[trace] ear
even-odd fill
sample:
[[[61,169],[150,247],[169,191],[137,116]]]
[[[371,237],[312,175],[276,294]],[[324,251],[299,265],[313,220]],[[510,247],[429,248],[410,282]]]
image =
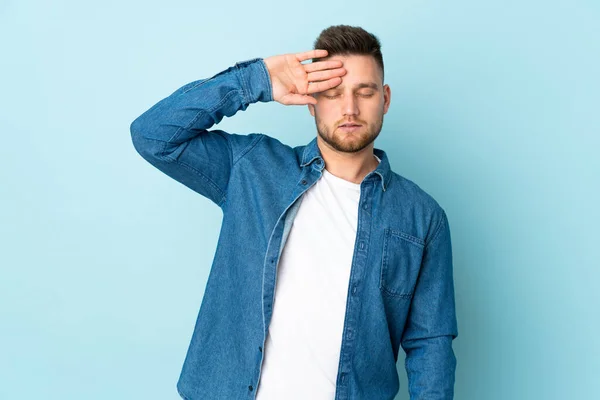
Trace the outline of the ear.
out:
[[[315,115],[315,108],[313,104],[309,104],[307,105],[310,113],[314,118]]]
[[[390,85],[385,84],[383,88],[384,92],[384,114],[386,114],[389,108],[391,101],[391,90],[389,86]]]

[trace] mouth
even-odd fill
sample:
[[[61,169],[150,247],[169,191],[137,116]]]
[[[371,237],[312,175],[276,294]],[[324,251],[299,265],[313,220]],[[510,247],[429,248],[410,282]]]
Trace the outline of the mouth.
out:
[[[345,123],[343,124],[338,126],[338,128],[345,132],[353,132],[359,130],[362,126],[361,124],[353,123]]]

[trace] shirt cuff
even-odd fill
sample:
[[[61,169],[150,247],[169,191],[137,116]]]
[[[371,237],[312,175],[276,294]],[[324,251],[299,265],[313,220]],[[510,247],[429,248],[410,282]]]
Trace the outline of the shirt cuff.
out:
[[[265,63],[262,58],[255,58],[249,60],[238,62],[234,66],[243,89],[243,94],[245,103],[248,104],[260,101],[261,102],[266,102],[273,101],[271,80]]]

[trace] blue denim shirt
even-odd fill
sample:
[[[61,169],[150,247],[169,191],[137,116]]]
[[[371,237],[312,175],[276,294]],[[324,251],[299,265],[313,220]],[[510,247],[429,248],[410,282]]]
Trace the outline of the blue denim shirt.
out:
[[[190,400],[223,399],[254,399],[261,374],[263,349],[272,315],[278,263],[301,197],[322,175],[324,163],[315,139],[305,146],[291,147],[267,135],[256,133],[242,135],[209,128],[253,103],[272,101],[272,86],[264,60],[256,58],[235,65],[209,78],[191,82],[160,101],[134,120],[130,127],[134,147],[140,155],[159,170],[217,204],[224,214],[220,236],[194,331],[177,386],[182,398]],[[385,152],[377,148],[373,151],[381,160],[379,166],[361,181],[357,231],[349,282],[335,396],[336,400],[356,399],[391,400],[400,389],[396,363],[400,346],[406,353],[406,367],[411,399],[453,399],[456,362],[451,341],[457,336],[450,231],[446,214],[437,202],[413,182],[392,171]]]

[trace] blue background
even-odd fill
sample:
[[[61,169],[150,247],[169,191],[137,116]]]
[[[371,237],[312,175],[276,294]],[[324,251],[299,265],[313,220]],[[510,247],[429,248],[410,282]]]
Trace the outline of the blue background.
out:
[[[600,7],[597,1],[304,1],[300,2],[238,1],[115,1],[95,2],[0,1],[0,399],[178,399],[175,387],[201,301],[219,232],[221,212],[214,204],[148,165],[132,147],[128,126],[138,115],[185,83],[210,76],[244,59],[308,50],[323,27],[342,23],[362,26],[380,37],[393,101],[376,146],[387,150],[392,167],[433,195],[447,212],[452,230],[459,337],[454,341],[458,361],[456,399],[600,399],[599,206]],[[305,144],[317,134],[307,108],[262,103],[223,121],[219,128],[238,133],[265,132],[291,145]],[[401,388],[397,399],[408,399],[403,359],[398,360]]]

